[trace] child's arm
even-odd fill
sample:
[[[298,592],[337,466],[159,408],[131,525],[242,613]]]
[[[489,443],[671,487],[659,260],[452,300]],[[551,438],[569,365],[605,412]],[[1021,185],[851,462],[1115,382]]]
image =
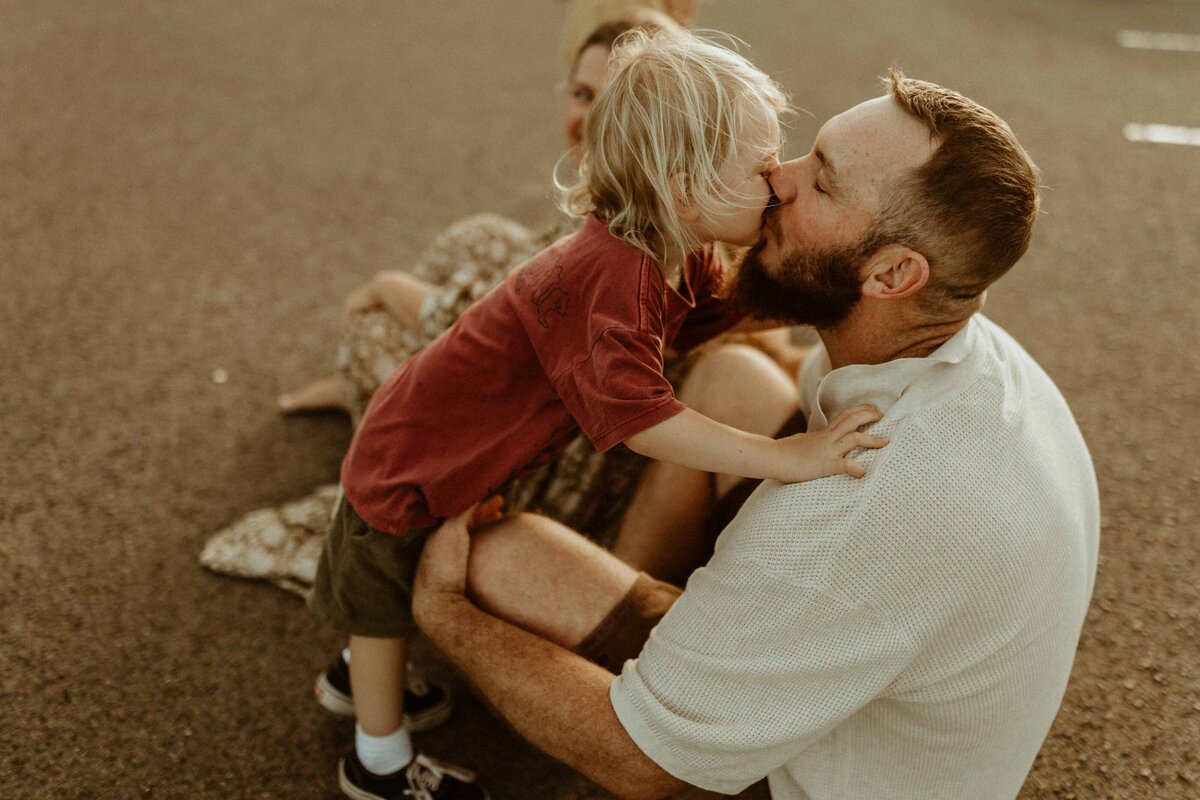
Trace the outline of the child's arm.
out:
[[[624,443],[631,449],[650,458],[707,472],[797,482],[842,473],[857,477],[865,476],[865,470],[860,464],[844,456],[855,448],[879,448],[887,444],[888,439],[863,433],[858,428],[881,419],[881,413],[872,406],[857,406],[843,412],[833,419],[828,428],[818,432],[799,434],[779,440],[745,432],[717,422],[689,408],[659,424],[628,438]]]

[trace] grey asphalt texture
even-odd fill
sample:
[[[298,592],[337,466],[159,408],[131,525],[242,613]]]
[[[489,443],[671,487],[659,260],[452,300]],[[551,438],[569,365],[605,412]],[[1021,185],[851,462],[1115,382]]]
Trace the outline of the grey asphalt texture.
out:
[[[353,730],[312,703],[309,683],[339,642],[280,589],[203,572],[196,557],[207,535],[251,509],[297,497],[334,478],[350,427],[336,415],[281,419],[272,408],[276,394],[330,370],[340,297],[380,268],[404,267],[443,226],[470,213],[493,210],[535,225],[550,217],[550,172],[560,152],[557,47],[561,7],[551,2],[193,0],[183,3],[2,0],[0,21],[0,798],[336,798],[334,764]],[[1045,174],[1044,214],[1028,256],[991,291],[986,312],[1024,343],[1063,389],[1093,450],[1104,506],[1102,553],[1095,595],[1065,703],[1022,798],[1193,798],[1200,795],[1200,547],[1197,518],[1200,386],[1200,148],[1126,143],[1121,127],[1132,121],[1200,127],[1200,54],[1118,49],[1118,29],[1200,33],[1200,3],[1096,0],[834,3],[713,0],[701,8],[699,25],[736,33],[805,110],[790,135],[793,156],[805,152],[821,120],[877,93],[889,63],[968,94],[1006,117]],[[583,779],[528,747],[459,684],[462,703],[448,725],[418,738],[425,751],[475,766],[499,798],[605,797]],[[421,660],[453,678],[436,654],[422,649]]]

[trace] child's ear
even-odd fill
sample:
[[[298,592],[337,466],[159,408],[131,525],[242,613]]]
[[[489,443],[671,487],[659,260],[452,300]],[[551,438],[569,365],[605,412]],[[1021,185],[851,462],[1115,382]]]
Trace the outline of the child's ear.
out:
[[[699,217],[699,212],[692,202],[691,181],[689,175],[679,173],[671,177],[671,186],[674,205],[677,214],[684,222],[695,222]]]

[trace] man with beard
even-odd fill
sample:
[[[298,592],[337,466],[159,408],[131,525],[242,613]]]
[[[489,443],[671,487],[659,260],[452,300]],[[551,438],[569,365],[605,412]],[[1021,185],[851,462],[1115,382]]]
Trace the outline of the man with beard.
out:
[[[736,793],[766,776],[772,798],[1015,798],[1061,702],[1094,580],[1099,526],[1096,481],[1086,446],[1057,387],[1010,336],[978,313],[986,289],[1024,254],[1038,208],[1036,169],[1001,119],[958,93],[892,73],[888,94],[838,115],[822,128],[809,155],[774,169],[770,179],[779,203],[765,215],[763,237],[740,271],[734,294],[757,315],[816,325],[823,343],[800,377],[801,406],[814,430],[848,406],[871,402],[885,414],[870,432],[890,437],[889,447],[859,454],[868,476],[761,486],[721,535],[712,559],[680,590],[639,573],[548,519],[527,515],[501,520],[470,537],[466,515],[448,523],[428,542],[414,591],[417,623],[528,740],[623,797],[663,797],[688,785]]]

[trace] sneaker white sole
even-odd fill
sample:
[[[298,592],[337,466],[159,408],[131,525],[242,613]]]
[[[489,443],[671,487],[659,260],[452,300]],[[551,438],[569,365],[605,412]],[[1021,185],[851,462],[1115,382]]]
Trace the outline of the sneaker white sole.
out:
[[[446,701],[439,706],[430,708],[419,714],[414,715],[404,714],[404,725],[409,731],[414,733],[424,731],[439,725],[448,719],[453,710],[452,696],[447,692]]]
[[[339,762],[338,769],[338,779],[339,787],[344,795],[355,800],[380,800],[380,796],[370,792],[361,789],[351,782],[345,775],[344,762]]]
[[[352,697],[343,693],[329,683],[324,673],[321,673],[314,683],[314,694],[319,704],[327,710],[339,716],[352,717],[356,716]],[[424,731],[439,725],[448,719],[453,709],[452,697],[447,693],[446,702],[416,715],[404,714],[404,725],[412,733]]]
[[[323,672],[317,678],[314,684],[314,694],[319,704],[328,711],[341,716],[352,717],[356,716],[352,698],[338,690],[329,683]]]
[[[380,796],[376,794],[360,788],[351,782],[347,777],[345,773],[345,760],[340,760],[338,764],[338,779],[339,787],[345,796],[357,800],[381,800]],[[481,788],[483,795],[483,800],[491,800],[491,795],[487,790]]]

